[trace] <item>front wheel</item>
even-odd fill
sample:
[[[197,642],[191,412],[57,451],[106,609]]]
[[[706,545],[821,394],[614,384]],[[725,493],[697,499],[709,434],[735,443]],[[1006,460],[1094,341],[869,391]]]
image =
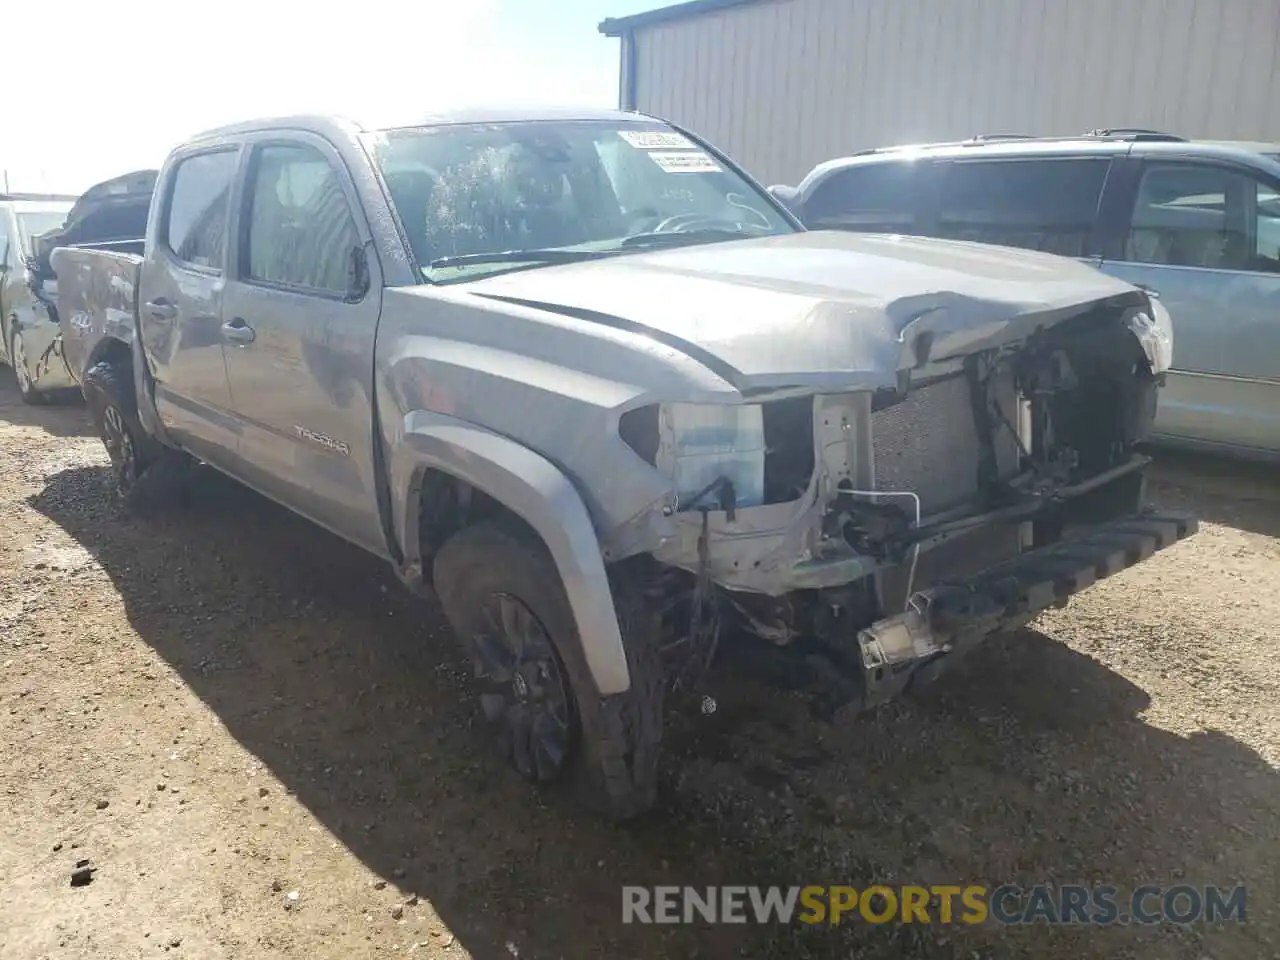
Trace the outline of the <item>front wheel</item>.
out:
[[[543,546],[531,537],[488,523],[461,530],[442,545],[434,561],[434,587],[450,622],[471,657],[479,691],[479,707],[502,753],[522,776],[536,784],[565,786],[581,803],[619,820],[648,811],[655,801],[662,707],[661,684],[653,680],[655,660],[624,630],[632,688],[622,694],[602,698],[596,690],[585,659],[575,620],[554,563]]]
[[[9,347],[9,357],[15,375],[21,398],[26,403],[32,405],[43,405],[46,401],[46,395],[35,388],[34,383],[30,375],[24,341],[20,329],[15,327],[11,332]]]

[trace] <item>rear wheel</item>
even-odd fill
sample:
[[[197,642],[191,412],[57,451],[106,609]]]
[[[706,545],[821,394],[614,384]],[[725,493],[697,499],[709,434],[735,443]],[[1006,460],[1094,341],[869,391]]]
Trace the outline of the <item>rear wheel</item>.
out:
[[[502,753],[522,776],[537,784],[555,784],[571,791],[575,800],[616,819],[631,817],[648,810],[655,802],[662,705],[661,684],[652,680],[654,661],[624,629],[632,687],[624,694],[600,697],[587,666],[574,618],[554,563],[542,545],[529,535],[487,522],[457,532],[439,549],[434,562],[435,589],[449,619],[471,658],[479,689],[479,705]]]
[[[46,402],[46,395],[35,388],[29,372],[27,356],[24,343],[20,329],[15,327],[10,334],[9,356],[22,400],[26,403],[32,405],[40,405]]]
[[[147,435],[138,417],[130,362],[103,360],[93,365],[85,374],[83,389],[91,414],[109,458],[114,491],[125,504],[135,505],[139,502],[142,478],[157,462],[169,454]]]

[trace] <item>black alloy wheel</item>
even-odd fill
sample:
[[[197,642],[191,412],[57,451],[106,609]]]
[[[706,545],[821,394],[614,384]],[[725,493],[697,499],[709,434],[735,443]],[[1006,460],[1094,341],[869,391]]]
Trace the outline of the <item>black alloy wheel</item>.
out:
[[[519,598],[505,593],[492,593],[483,602],[480,619],[481,627],[473,639],[473,653],[478,677],[481,684],[480,702],[486,720],[495,727],[500,747],[522,776],[532,781],[546,783],[560,777],[573,753],[576,722],[574,703],[567,675],[548,633],[533,611]]]
[[[111,463],[112,473],[117,490],[122,495],[127,495],[136,484],[140,473],[137,451],[133,437],[125,421],[125,416],[114,403],[109,403],[103,411],[101,426],[102,439]]]

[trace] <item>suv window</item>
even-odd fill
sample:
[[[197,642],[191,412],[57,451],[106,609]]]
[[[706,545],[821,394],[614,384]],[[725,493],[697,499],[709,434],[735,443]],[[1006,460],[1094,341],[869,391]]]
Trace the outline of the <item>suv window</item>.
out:
[[[942,237],[1032,249],[1078,258],[1092,253],[1091,242],[1102,190],[1111,161],[1103,156],[1088,158],[980,161],[960,161],[948,165],[941,184],[937,232]]]
[[[1280,272],[1280,200],[1276,190],[1241,173],[1221,167],[1183,163],[1148,164],[1143,172],[1136,197],[1126,248],[1126,259],[1134,262],[1262,272]]]
[[[351,289],[352,250],[360,241],[339,173],[318,150],[302,144],[264,146],[256,152],[248,196],[242,271],[245,279],[344,295]]]
[[[20,246],[13,229],[5,227],[4,211],[0,208],[0,266],[14,268],[20,263]]]
[[[22,252],[29,256],[34,256],[34,240],[45,233],[62,228],[66,218],[66,213],[43,211],[34,211],[14,214]]]
[[[233,149],[193,156],[181,161],[175,171],[169,201],[165,228],[168,248],[181,260],[198,267],[221,270],[227,225],[227,201],[235,169],[237,154]]]
[[[910,232],[915,222],[915,194],[920,166],[915,162],[891,162],[860,165],[837,172],[823,180],[804,203],[803,214],[806,225],[813,229],[841,229],[863,231]]]

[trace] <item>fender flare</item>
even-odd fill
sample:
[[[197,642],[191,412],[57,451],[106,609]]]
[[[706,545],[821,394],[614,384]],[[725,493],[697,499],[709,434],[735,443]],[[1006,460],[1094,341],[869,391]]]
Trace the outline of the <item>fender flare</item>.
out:
[[[558,571],[575,619],[586,662],[600,696],[624,693],[630,686],[629,671],[613,599],[596,532],[584,502],[567,476],[546,458],[517,442],[455,417],[419,410],[404,416],[402,437],[390,446],[392,501],[397,514],[395,525],[407,564],[419,564],[418,529],[418,491],[426,469],[437,469],[473,486],[521,517],[542,539]]]

